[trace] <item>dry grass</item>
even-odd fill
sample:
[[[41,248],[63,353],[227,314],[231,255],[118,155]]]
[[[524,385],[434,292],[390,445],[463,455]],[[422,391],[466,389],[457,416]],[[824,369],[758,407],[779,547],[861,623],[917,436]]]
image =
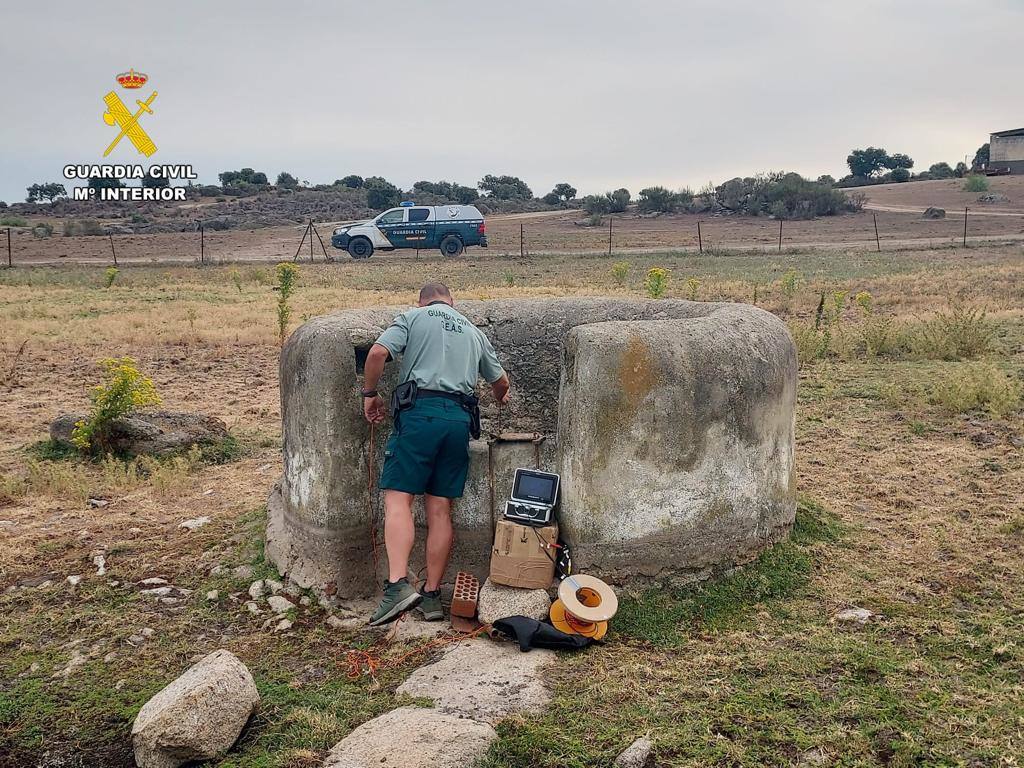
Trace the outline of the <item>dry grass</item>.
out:
[[[797,427],[798,486],[839,520],[842,538],[804,536],[743,573],[698,593],[623,596],[643,621],[623,618],[607,646],[562,661],[553,677],[559,694],[550,713],[503,725],[491,766],[603,766],[638,733],[651,732],[662,765],[848,764],[1015,765],[1024,749],[1020,734],[1024,576],[1022,417],[1005,396],[961,397],[968,387],[929,400],[947,374],[1017,392],[1024,363],[1024,272],[1018,247],[882,254],[861,251],[772,255],[636,255],[624,276],[604,257],[448,261],[407,258],[302,268],[293,304],[295,320],[334,309],[409,301],[427,277],[447,279],[460,299],[581,294],[642,295],[645,272],[656,265],[672,271],[667,296],[684,297],[695,288],[701,300],[753,301],[802,328],[812,327],[820,294],[870,292],[873,319],[900,327],[932,322],[955,302],[984,308],[997,333],[979,362],[944,362],[931,355],[887,355],[857,305],[844,306],[830,356],[802,368]],[[223,767],[316,765],[332,742],[395,701],[391,693],[409,667],[388,674],[378,686],[346,680],[342,654],[366,638],[330,634],[318,609],[302,612],[292,634],[273,635],[231,598],[211,606],[201,598],[207,589],[240,594],[246,583],[208,571],[248,563],[264,574],[260,540],[266,491],[280,471],[275,296],[269,267],[125,267],[108,290],[100,268],[17,269],[0,274],[0,315],[7,363],[25,338],[15,377],[0,381],[0,589],[50,576],[52,586],[17,588],[0,596],[0,767],[35,764],[45,748],[81,751],[86,765],[130,766],[127,730],[140,704],[201,653],[228,646],[253,668],[265,705]],[[95,359],[132,354],[172,408],[200,409],[226,420],[248,449],[239,461],[214,466],[189,457],[163,464],[48,460],[28,451],[60,410],[82,410],[99,375]],[[134,582],[157,574],[196,592],[182,606],[162,606],[138,596]],[[858,604],[883,616],[864,628],[836,626],[834,612]],[[76,641],[89,660],[67,679],[50,677],[65,667]],[[137,647],[127,639],[145,625],[157,629],[156,639]],[[213,522],[192,534],[177,525],[202,513]],[[105,552],[109,576],[98,578],[92,557]],[[85,504],[90,495],[110,502],[97,510]],[[63,579],[74,573],[85,578],[74,590]]]

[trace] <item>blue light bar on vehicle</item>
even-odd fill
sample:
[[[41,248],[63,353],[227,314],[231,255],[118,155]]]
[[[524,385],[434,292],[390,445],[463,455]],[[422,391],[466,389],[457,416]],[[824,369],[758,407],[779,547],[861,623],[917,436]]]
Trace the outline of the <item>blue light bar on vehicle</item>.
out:
[[[415,205],[416,204],[412,201],[404,201],[399,204],[401,208],[402,207],[411,207]]]

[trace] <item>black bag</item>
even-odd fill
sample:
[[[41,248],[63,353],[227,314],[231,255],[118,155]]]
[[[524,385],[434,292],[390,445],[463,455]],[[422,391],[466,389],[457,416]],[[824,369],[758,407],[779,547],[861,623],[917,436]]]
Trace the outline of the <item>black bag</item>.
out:
[[[577,650],[587,647],[595,641],[591,638],[567,634],[548,624],[523,616],[513,616],[493,622],[493,628],[518,641],[522,652],[527,652],[533,648],[546,648],[556,650]]]

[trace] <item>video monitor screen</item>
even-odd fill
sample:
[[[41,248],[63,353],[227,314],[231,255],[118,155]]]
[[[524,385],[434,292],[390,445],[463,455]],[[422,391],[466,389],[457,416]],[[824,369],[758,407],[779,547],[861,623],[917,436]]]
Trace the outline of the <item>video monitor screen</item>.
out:
[[[545,504],[554,504],[557,490],[557,476],[548,474],[517,471],[516,479],[512,494],[514,498]]]

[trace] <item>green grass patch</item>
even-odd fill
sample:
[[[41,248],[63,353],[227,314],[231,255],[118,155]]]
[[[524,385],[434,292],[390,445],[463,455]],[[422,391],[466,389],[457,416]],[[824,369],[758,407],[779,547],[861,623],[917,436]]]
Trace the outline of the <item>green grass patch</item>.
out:
[[[843,532],[836,517],[813,500],[802,498],[798,503],[795,523],[790,539],[762,552],[754,562],[736,569],[721,577],[679,588],[657,587],[638,595],[624,595],[613,624],[615,638],[648,643],[656,647],[669,648],[684,645],[686,628],[721,629],[729,626],[753,606],[784,598],[796,592],[806,584],[813,569],[813,560],[806,546],[818,541],[837,541]]]

